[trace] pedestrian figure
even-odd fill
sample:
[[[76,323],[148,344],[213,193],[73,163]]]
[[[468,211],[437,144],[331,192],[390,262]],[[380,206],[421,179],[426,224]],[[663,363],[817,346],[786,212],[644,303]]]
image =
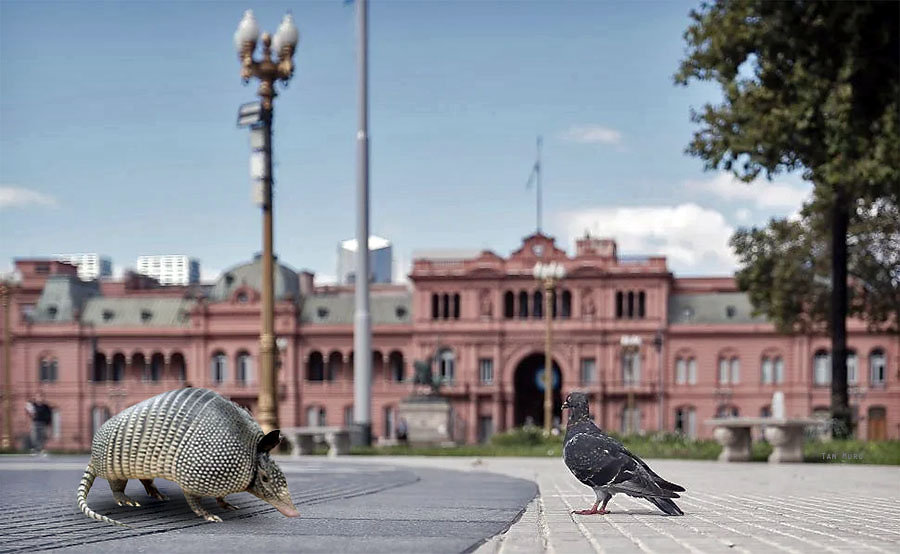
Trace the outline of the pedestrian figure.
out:
[[[408,440],[408,430],[407,423],[405,418],[400,418],[396,428],[397,438],[400,444],[407,444]]]
[[[25,409],[32,421],[30,441],[32,454],[45,454],[44,447],[46,436],[46,430],[52,421],[52,413],[50,407],[40,400],[29,400],[26,404]]]

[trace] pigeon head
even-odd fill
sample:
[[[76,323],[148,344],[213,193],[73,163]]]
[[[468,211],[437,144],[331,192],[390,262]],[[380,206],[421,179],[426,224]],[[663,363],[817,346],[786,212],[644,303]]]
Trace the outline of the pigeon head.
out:
[[[562,409],[569,409],[569,421],[578,421],[584,419],[589,419],[589,405],[587,395],[580,392],[571,392],[566,398],[562,406]]]

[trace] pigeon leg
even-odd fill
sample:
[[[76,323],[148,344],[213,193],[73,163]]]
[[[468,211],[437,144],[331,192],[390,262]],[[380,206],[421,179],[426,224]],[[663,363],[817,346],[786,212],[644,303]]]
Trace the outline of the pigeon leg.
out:
[[[605,508],[608,502],[612,497],[612,494],[604,493],[597,491],[597,500],[591,509],[574,511],[571,514],[582,515],[593,515],[597,514],[602,515],[609,513]],[[603,496],[601,501],[601,495]],[[602,507],[600,505],[602,501]]]

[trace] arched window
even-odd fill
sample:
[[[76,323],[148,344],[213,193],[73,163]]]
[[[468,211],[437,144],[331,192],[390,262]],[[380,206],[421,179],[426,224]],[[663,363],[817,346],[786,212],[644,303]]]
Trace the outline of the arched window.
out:
[[[442,315],[443,319],[449,319],[450,315],[450,295],[446,293],[442,295]]]
[[[432,319],[438,319],[440,315],[440,301],[438,293],[433,293],[431,298],[432,304]]]
[[[182,381],[186,381],[186,362],[182,353],[178,352],[174,352],[171,356],[170,363],[170,370],[175,379]]]
[[[679,357],[676,359],[675,370],[675,384],[687,384],[687,360],[683,358]]]
[[[227,373],[227,357],[223,352],[219,351],[214,353],[211,359],[211,379],[213,384],[216,385],[221,384],[226,379]]]
[[[108,408],[104,406],[94,406],[91,411],[92,435],[95,434],[110,417],[110,412]]]
[[[390,380],[396,382],[403,382],[405,379],[405,372],[404,361],[402,353],[398,351],[392,351],[389,356],[389,360]]]
[[[847,380],[848,384],[857,384],[859,380],[858,363],[858,357],[856,351],[848,348],[846,360],[847,374]]]
[[[533,307],[532,311],[534,318],[539,319],[543,317],[543,293],[539,290],[534,292],[533,297]]]
[[[641,364],[640,353],[636,351],[628,350],[630,351],[623,352],[621,357],[622,373],[622,381],[624,385],[635,385],[640,383]]]
[[[646,295],[644,291],[640,291],[638,295],[638,318],[645,318],[645,311]]]
[[[675,409],[675,422],[674,429],[676,433],[684,435],[688,437],[696,437],[696,409],[692,406],[682,406]]]
[[[616,318],[623,319],[624,311],[624,300],[623,293],[619,290],[616,294]]]
[[[730,404],[723,404],[718,406],[716,413],[716,417],[718,418],[739,417],[739,410],[737,406]]]
[[[237,355],[236,366],[237,380],[239,384],[244,385],[252,382],[253,376],[253,361],[251,355],[244,350]]]
[[[107,357],[101,352],[96,352],[94,356],[94,360],[92,376],[92,381],[105,381],[107,377]]]
[[[460,294],[456,293],[453,296],[453,319],[460,319]]]
[[[326,411],[324,407],[316,406],[308,406],[306,412],[306,424],[311,427],[322,426],[326,426]]]
[[[135,375],[134,379],[146,380],[147,376],[147,361],[145,355],[141,352],[132,353],[131,360],[131,368]]]
[[[515,315],[514,301],[515,299],[514,293],[511,291],[507,291],[504,295],[504,317],[508,319],[512,319]]]
[[[443,382],[451,383],[454,381],[455,373],[455,356],[452,350],[448,349],[443,349],[438,356],[438,376]]]
[[[620,424],[621,433],[625,435],[639,433],[641,429],[641,422],[642,416],[641,409],[637,406],[624,406],[621,413]]]
[[[528,293],[524,291],[521,291],[518,296],[519,312],[518,316],[523,319],[528,317],[528,303],[529,305],[528,297]]]
[[[47,356],[41,358],[39,361],[39,380],[42,382],[55,382],[57,379],[57,373],[58,363],[55,357]]]
[[[324,381],[334,381],[341,375],[341,371],[343,364],[343,356],[340,352],[334,351],[329,356],[324,377]]]
[[[813,373],[814,385],[823,386],[829,385],[831,382],[831,360],[830,355],[825,349],[820,349],[814,354],[813,365]]]
[[[157,352],[152,355],[149,367],[149,371],[145,370],[144,380],[155,382],[159,381],[163,372],[165,359],[163,354]]]
[[[718,381],[719,385],[729,385],[738,384],[740,380],[740,360],[736,357],[728,358],[724,356],[720,356],[719,361]]]
[[[633,318],[635,313],[634,298],[634,292],[630,290],[627,294],[627,318]]]
[[[696,359],[692,357],[688,361],[688,384],[693,385],[697,383],[697,364]]]
[[[559,296],[556,289],[552,289],[549,293],[551,296],[550,302],[552,311],[551,316],[554,320],[558,315],[558,302]]]
[[[774,373],[773,377],[774,383],[778,384],[783,383],[784,379],[784,362],[782,357],[778,356],[774,360]]]
[[[761,365],[760,372],[761,373],[760,380],[762,384],[772,384],[774,380],[774,363],[772,359],[768,356],[764,356],[761,361]]]
[[[307,381],[324,381],[324,359],[322,353],[315,351],[309,355],[309,359],[307,363]]]
[[[125,372],[126,360],[124,354],[120,353],[117,353],[113,356],[112,363],[111,381],[121,381],[124,377]]]
[[[873,386],[884,386],[886,379],[886,357],[884,351],[880,349],[876,349],[871,352],[869,357],[870,379],[870,384]]]
[[[569,318],[571,314],[571,292],[568,290],[563,290],[562,295],[561,318]]]

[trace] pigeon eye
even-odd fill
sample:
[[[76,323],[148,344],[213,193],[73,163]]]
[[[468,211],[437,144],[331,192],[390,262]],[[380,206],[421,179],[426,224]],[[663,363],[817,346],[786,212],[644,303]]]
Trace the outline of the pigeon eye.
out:
[[[269,481],[268,477],[264,476],[261,477],[263,482],[267,482]]]

